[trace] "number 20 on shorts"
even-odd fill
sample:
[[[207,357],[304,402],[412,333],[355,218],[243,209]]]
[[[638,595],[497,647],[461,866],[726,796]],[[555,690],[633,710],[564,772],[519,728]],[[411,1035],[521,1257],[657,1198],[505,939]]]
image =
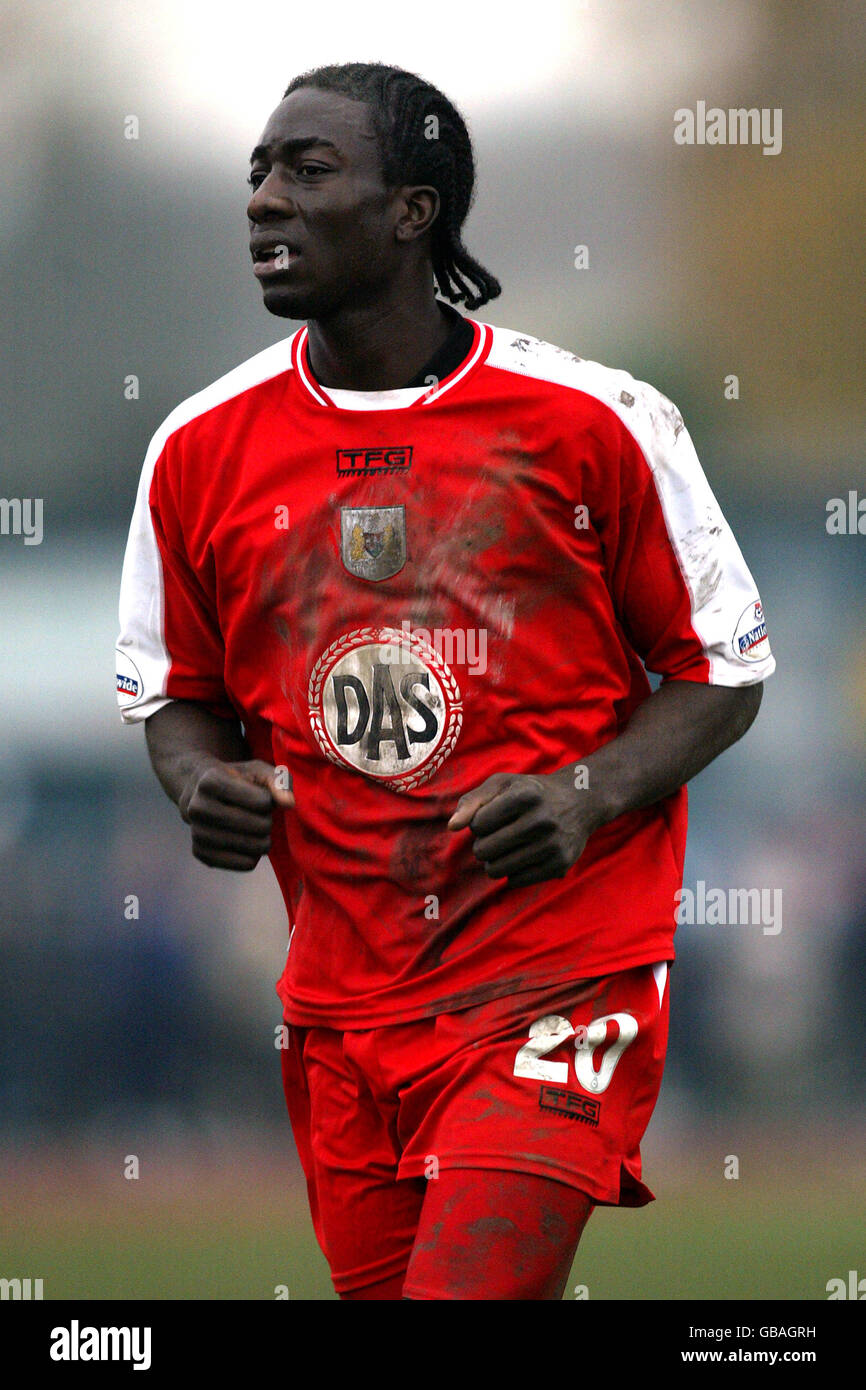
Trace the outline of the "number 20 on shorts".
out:
[[[564,1016],[547,1015],[530,1024],[528,1041],[520,1048],[515,1058],[514,1076],[565,1085],[569,1082],[569,1062],[547,1060],[547,1055],[571,1037],[575,1039],[574,1069],[577,1082],[583,1089],[597,1096],[607,1089],[619,1060],[626,1048],[637,1037],[638,1021],[628,1012],[616,1012],[594,1020],[586,1027],[580,1024],[576,1029]],[[612,1022],[618,1026],[618,1033],[610,1041],[608,1025]]]

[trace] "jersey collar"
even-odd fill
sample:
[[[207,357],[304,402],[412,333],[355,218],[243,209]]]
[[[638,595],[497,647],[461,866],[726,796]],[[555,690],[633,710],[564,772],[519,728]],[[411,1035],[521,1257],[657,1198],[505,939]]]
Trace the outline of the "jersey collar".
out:
[[[492,327],[474,320],[469,320],[473,328],[473,342],[465,358],[453,372],[430,387],[414,387],[385,391],[351,391],[324,387],[314,379],[309,367],[308,356],[308,330],[305,324],[291,339],[291,359],[297,380],[306,396],[320,407],[331,409],[354,410],[386,410],[420,408],[436,403],[448,392],[468,378],[485,361],[492,343]]]

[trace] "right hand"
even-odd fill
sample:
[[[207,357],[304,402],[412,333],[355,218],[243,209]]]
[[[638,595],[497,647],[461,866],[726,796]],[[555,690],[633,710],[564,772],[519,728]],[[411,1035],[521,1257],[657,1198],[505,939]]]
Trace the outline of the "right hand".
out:
[[[178,810],[192,830],[192,850],[195,857],[208,866],[249,872],[270,849],[272,817],[275,805],[287,809],[295,805],[293,792],[279,784],[276,769],[263,761],[226,762],[208,758],[190,775],[178,800]]]

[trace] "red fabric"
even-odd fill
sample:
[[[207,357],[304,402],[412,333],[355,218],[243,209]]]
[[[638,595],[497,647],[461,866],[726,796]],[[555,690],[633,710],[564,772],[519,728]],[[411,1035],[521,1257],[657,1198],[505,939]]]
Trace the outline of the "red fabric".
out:
[[[546,1301],[561,1300],[580,1237],[594,1205],[584,1193],[567,1185],[532,1174],[475,1170],[444,1171],[437,1182],[428,1185],[413,1253],[403,1286],[402,1296],[413,1300],[510,1301]]]
[[[168,436],[154,469],[149,503],[162,564],[168,697],[200,699],[241,717],[256,756],[292,770],[297,807],[277,814],[272,861],[295,930],[279,992],[290,1021],[361,1027],[431,1015],[495,997],[673,957],[674,896],[681,883],[687,819],[685,790],[598,830],[567,877],[516,891],[488,879],[471,854],[469,833],[449,834],[445,825],[459,797],[496,771],[548,774],[613,739],[650,690],[642,662],[669,679],[708,680],[707,658],[690,622],[690,602],[646,459],[616,413],[594,397],[569,387],[484,367],[482,361],[432,406],[368,411],[322,408],[288,371],[197,415]],[[340,508],[405,507],[406,561],[395,575],[378,581],[357,577],[345,565]],[[486,656],[453,642],[447,675],[434,663],[424,670],[384,669],[381,628],[484,636]],[[325,755],[320,703],[340,697],[347,738],[363,723],[359,699],[379,708],[375,752],[392,780]],[[337,450],[412,447],[409,471],[345,477],[337,472]],[[368,632],[367,695],[355,676],[330,672],[327,657]],[[574,526],[577,505],[587,506],[590,525]],[[436,679],[448,697],[434,708]]]
[[[404,1274],[400,1273],[396,1276],[386,1280],[354,1290],[342,1292],[339,1296],[342,1301],[370,1301],[401,1300],[403,1296]]]
[[[495,1173],[497,1182],[484,1189],[499,1194],[501,1214],[509,1217],[524,1174],[576,1191],[593,1203],[640,1207],[654,1198],[641,1179],[640,1142],[654,1107],[660,1085],[667,1040],[668,990],[661,1003],[651,966],[558,990],[495,1001],[433,1019],[345,1033],[319,1027],[289,1026],[289,1047],[282,1053],[285,1094],[297,1147],[307,1180],[313,1224],[339,1293],[395,1278],[419,1257],[419,1297],[476,1296],[441,1293],[443,1275],[432,1275],[445,1258],[421,1259],[418,1230],[432,1230],[427,1199],[444,1174],[472,1170]],[[529,1044],[534,1023],[558,1016],[562,1040],[533,1060]],[[448,1239],[459,1244],[469,1214],[463,1209]],[[517,1226],[527,1240],[534,1229],[531,1204]],[[630,1025],[635,1036],[619,1051],[617,1045]]]

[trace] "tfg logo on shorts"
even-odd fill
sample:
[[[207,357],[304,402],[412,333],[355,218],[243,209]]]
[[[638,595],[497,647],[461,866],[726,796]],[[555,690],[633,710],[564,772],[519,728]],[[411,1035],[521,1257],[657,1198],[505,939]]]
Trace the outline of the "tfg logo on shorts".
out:
[[[50,1356],[53,1361],[120,1361],[131,1362],[134,1370],[149,1370],[151,1365],[151,1349],[152,1329],[148,1327],[103,1327],[87,1326],[81,1327],[77,1319],[73,1319],[69,1327],[59,1326],[52,1329],[51,1336]]]
[[[571,1118],[598,1128],[602,1103],[597,1099],[583,1095],[565,1088],[542,1084],[539,1097],[539,1108],[552,1110]]]

